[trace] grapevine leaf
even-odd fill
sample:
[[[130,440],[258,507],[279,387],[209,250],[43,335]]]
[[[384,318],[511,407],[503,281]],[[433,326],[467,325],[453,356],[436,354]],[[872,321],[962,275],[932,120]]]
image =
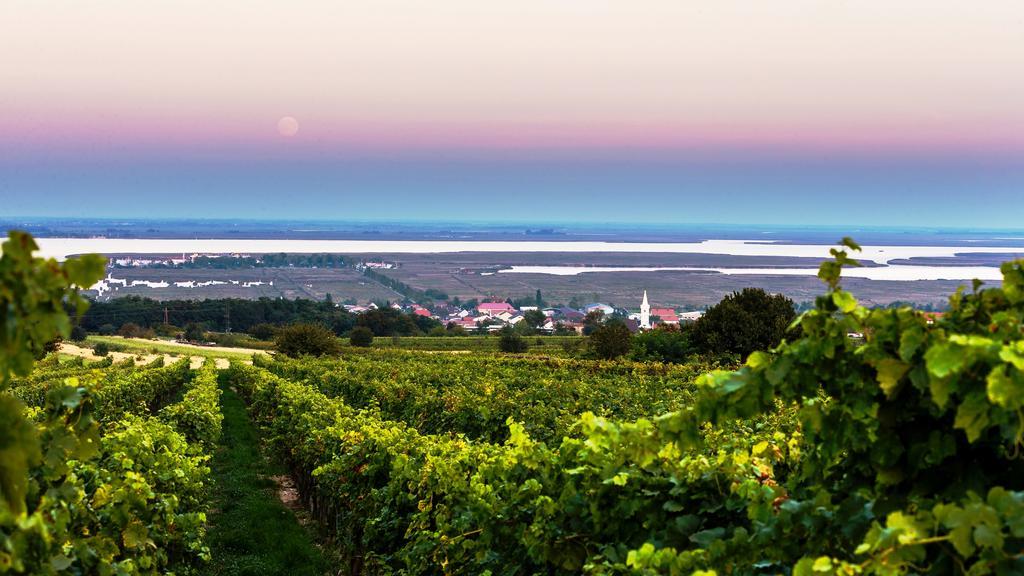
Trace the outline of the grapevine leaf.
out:
[[[36,427],[25,417],[22,404],[11,396],[0,396],[0,436],[0,494],[13,512],[18,513],[25,513],[25,497],[28,486],[28,476],[29,466],[39,461],[42,456]]]
[[[1017,370],[1024,371],[1024,341],[1019,341],[1014,345],[1006,345],[1001,348],[999,356],[1004,362],[1011,363]]]
[[[976,549],[972,537],[972,533],[970,525],[965,524],[957,527],[950,532],[950,540],[954,547],[961,556],[968,557],[972,555]]]
[[[996,366],[989,374],[986,381],[988,399],[993,403],[1006,409],[1015,410],[1021,407],[1024,397],[1024,383],[1020,377],[1020,372],[1008,373],[1007,366]]]
[[[857,308],[857,301],[851,293],[843,290],[839,290],[832,293],[833,302],[840,311],[847,314]]]
[[[711,546],[711,544],[720,539],[725,535],[725,529],[720,527],[701,531],[691,535],[689,539],[700,547],[706,549]]]
[[[930,373],[935,377],[942,378],[961,370],[965,364],[966,360],[963,350],[948,343],[942,343],[936,345],[929,349],[925,356],[926,364]]]
[[[924,342],[926,337],[924,331],[918,328],[913,328],[905,331],[901,334],[899,352],[900,358],[906,362],[910,362],[920,347]]]
[[[125,546],[129,548],[139,548],[144,547],[148,539],[148,530],[144,524],[136,518],[129,523],[122,533],[122,538]]]
[[[988,425],[990,421],[989,414],[990,406],[984,394],[974,393],[966,397],[964,401],[958,408],[955,418],[954,427],[965,431],[970,442],[976,441]]]
[[[992,527],[987,524],[982,524],[975,527],[973,533],[975,543],[980,547],[984,548],[1001,549],[1003,545],[1003,535],[999,530]]]
[[[911,366],[908,364],[899,360],[891,358],[887,358],[878,362],[876,366],[878,382],[886,396],[891,398],[896,390],[900,381],[909,370]]]

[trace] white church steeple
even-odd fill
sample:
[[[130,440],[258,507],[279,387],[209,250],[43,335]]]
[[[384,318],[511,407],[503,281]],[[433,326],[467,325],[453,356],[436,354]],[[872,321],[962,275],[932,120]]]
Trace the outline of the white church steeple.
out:
[[[640,327],[648,330],[651,326],[650,321],[650,314],[651,308],[649,304],[646,290],[645,289],[640,309]]]

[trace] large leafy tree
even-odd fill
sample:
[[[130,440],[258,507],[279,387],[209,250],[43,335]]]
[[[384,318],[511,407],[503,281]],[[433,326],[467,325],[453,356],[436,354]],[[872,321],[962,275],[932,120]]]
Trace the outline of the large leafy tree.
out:
[[[596,328],[589,336],[590,349],[595,356],[602,359],[614,359],[629,353],[632,346],[632,335],[625,324],[617,320],[612,320]]]
[[[294,324],[280,330],[276,338],[276,347],[279,352],[291,357],[337,355],[341,350],[340,343],[334,333],[325,327],[315,324]]]
[[[710,308],[695,324],[692,336],[693,343],[703,352],[709,354],[735,354],[744,359],[755,351],[773,348],[781,342],[796,315],[793,301],[783,295],[771,294],[759,288],[747,288],[729,295],[716,305]]]

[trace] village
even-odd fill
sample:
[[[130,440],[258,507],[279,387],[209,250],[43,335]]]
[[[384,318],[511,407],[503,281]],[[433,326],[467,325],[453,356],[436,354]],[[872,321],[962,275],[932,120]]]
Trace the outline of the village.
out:
[[[697,321],[703,314],[702,310],[681,312],[669,307],[651,307],[646,290],[637,311],[633,311],[598,302],[590,303],[578,308],[565,306],[547,307],[524,305],[517,307],[509,301],[486,301],[463,307],[450,304],[437,304],[428,308],[417,303],[407,304],[392,303],[389,307],[402,312],[437,320],[450,329],[459,329],[468,333],[494,333],[510,327],[514,328],[524,323],[540,332],[548,334],[583,334],[587,326],[613,319],[621,320],[632,333],[660,326],[670,326]],[[379,308],[377,304],[371,303],[367,305],[342,305],[346,311],[356,314]]]

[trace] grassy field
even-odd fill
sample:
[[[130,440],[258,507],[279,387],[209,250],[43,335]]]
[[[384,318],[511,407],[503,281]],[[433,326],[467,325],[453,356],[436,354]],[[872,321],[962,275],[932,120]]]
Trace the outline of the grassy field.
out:
[[[251,360],[253,354],[264,353],[263,351],[238,348],[206,347],[182,344],[171,341],[122,338],[117,336],[108,336],[90,335],[85,342],[89,345],[94,345],[98,343],[106,343],[112,351],[117,351],[141,354],[167,354],[181,356],[199,356],[212,359],[243,360]]]
[[[449,337],[378,337],[373,340],[373,348],[390,349],[399,349],[429,351],[462,351],[478,353],[483,352],[498,352],[499,335],[481,335],[479,336]],[[529,353],[552,355],[564,355],[566,346],[576,346],[585,339],[580,336],[528,336],[524,338],[529,345]],[[343,339],[344,344],[348,347],[348,339]]]
[[[98,343],[106,343],[112,351],[146,355],[161,354],[244,361],[251,360],[253,354],[267,353],[263,350],[213,346],[194,346],[166,340],[133,339],[116,336],[89,335],[85,344],[91,347]],[[458,337],[378,337],[374,339],[373,348],[410,350],[485,353],[498,353],[499,335],[481,335]],[[578,336],[528,336],[524,338],[529,345],[528,353],[555,356],[566,355],[566,349],[581,345],[585,338]],[[345,337],[341,341],[346,350],[351,349]]]

